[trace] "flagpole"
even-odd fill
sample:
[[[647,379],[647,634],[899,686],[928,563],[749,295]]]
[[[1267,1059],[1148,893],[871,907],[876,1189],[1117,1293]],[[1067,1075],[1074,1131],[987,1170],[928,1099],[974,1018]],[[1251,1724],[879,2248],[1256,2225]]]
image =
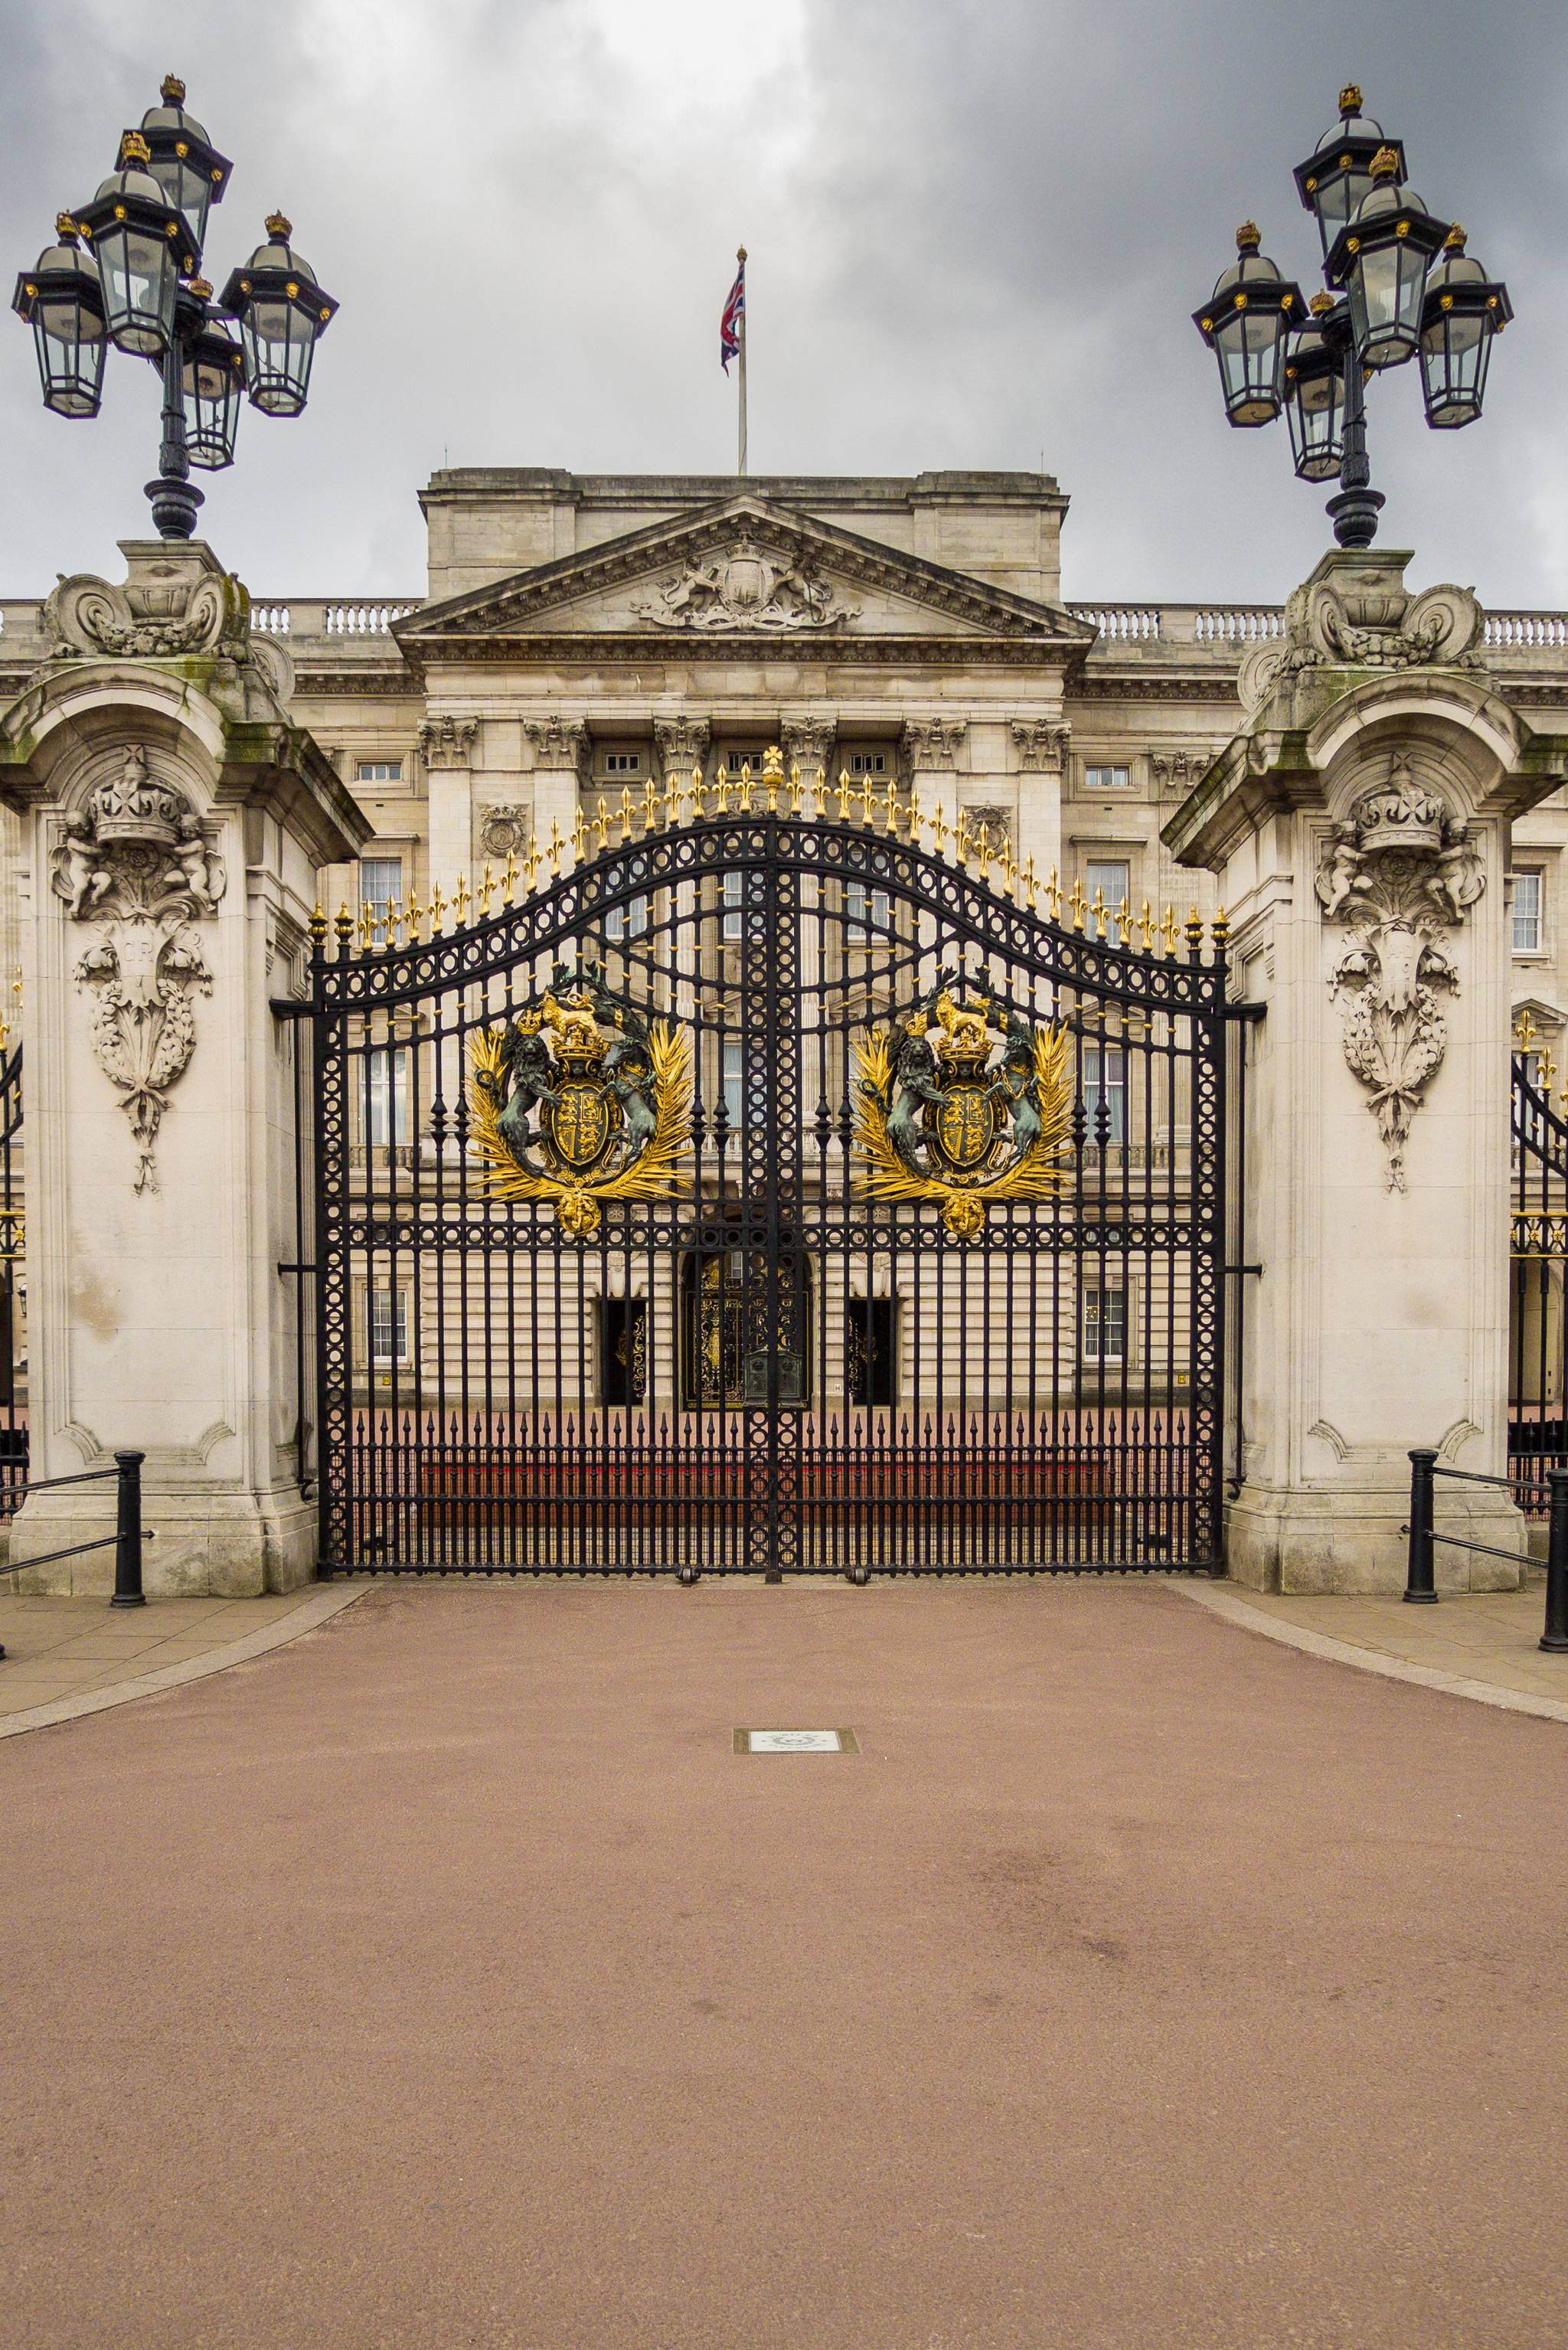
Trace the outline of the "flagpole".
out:
[[[747,390],[746,325],[743,298],[738,322],[739,397],[739,432],[738,473],[742,478],[747,473]],[[742,277],[746,257],[745,247],[737,248],[737,260]]]

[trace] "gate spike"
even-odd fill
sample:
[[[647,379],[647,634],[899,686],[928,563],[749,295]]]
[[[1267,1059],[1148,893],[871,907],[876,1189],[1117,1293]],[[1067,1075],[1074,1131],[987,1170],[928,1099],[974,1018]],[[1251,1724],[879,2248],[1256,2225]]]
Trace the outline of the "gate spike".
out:
[[[801,816],[805,785],[804,787],[799,762],[794,762],[791,766],[789,785],[790,805],[790,814],[797,818]]]
[[[452,906],[456,926],[461,929],[465,925],[467,909],[472,898],[464,874],[460,871],[452,899]]]
[[[441,934],[446,901],[438,882],[432,886],[431,899],[430,910],[431,940],[439,938]]]
[[[561,833],[557,817],[553,816],[550,839],[547,847],[552,878],[557,878],[560,872],[562,853],[566,844],[566,837]]]
[[[850,802],[854,795],[847,767],[841,768],[837,789],[838,806],[837,817],[840,824],[848,823]]]
[[[815,816],[818,821],[823,820],[826,815],[829,789],[825,768],[820,765],[815,772],[812,790]]]
[[[610,819],[607,812],[606,799],[602,794],[597,797],[596,813],[593,821],[593,826],[597,851],[601,853],[607,847]]]
[[[1167,958],[1174,957],[1178,950],[1179,933],[1172,906],[1168,902],[1161,931]]]
[[[750,762],[743,760],[742,764],[737,806],[739,813],[749,815],[752,811],[753,775]]]

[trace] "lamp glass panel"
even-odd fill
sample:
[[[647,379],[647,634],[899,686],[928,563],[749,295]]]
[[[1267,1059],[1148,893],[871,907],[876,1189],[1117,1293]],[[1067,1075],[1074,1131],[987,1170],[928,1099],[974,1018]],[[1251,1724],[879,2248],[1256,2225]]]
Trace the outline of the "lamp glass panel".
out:
[[[1320,369],[1299,378],[1287,404],[1294,465],[1298,478],[1310,481],[1328,480],[1338,473],[1343,455],[1345,380],[1338,369]]]
[[[1492,337],[1487,321],[1474,312],[1455,311],[1440,317],[1422,334],[1420,357],[1428,423],[1435,429],[1457,429],[1476,420],[1480,414]]]
[[[1278,371],[1281,321],[1278,313],[1251,310],[1232,312],[1215,331],[1215,342],[1228,416],[1231,423],[1245,426],[1264,424],[1277,415],[1279,407]]]
[[[171,327],[177,276],[172,241],[130,224],[101,232],[94,246],[103,286],[108,332],[119,348],[141,356],[157,356],[166,345]]]
[[[203,244],[213,186],[207,172],[188,158],[154,157],[145,167],[158,183],[167,202],[182,214],[199,254]]]
[[[285,298],[265,298],[251,303],[243,323],[250,399],[265,412],[288,417],[299,413],[306,402],[315,338],[315,323],[299,306]]]
[[[106,345],[102,323],[92,310],[70,295],[40,297],[32,318],[45,406],[62,416],[79,418],[94,416],[99,405]]]

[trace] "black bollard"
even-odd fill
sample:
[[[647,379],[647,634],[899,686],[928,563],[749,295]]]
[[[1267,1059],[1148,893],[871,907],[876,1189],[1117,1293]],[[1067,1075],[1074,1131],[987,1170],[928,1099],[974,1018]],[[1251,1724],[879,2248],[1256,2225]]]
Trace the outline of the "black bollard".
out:
[[[115,1588],[110,1606],[119,1607],[143,1605],[140,1470],[145,1457],[142,1451],[126,1451],[114,1454],[118,1471]]]
[[[1434,1468],[1438,1456],[1435,1450],[1415,1449],[1409,1451],[1412,1471],[1409,1515],[1407,1579],[1403,1599],[1413,1604],[1435,1604],[1437,1600],[1434,1579],[1433,1536]]]
[[[1568,1651],[1568,1471],[1552,1470],[1548,1471],[1550,1499],[1544,1631],[1538,1647],[1546,1651]]]

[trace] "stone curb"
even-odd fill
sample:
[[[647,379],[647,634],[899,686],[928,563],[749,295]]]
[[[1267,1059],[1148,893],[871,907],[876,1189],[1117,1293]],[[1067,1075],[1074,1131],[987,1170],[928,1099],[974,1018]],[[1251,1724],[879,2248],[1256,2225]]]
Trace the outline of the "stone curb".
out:
[[[1171,1577],[1168,1586],[1232,1624],[1327,1660],[1343,1663],[1358,1669],[1470,1700],[1498,1709],[1568,1723],[1568,1701],[1516,1691],[1332,1638],[1269,1615],[1215,1586]]]
[[[128,1680],[85,1690],[78,1694],[0,1718],[0,1738],[56,1725],[194,1681],[268,1653],[316,1627],[362,1596],[369,1585],[325,1586],[289,1614],[202,1657],[185,1659]]]

